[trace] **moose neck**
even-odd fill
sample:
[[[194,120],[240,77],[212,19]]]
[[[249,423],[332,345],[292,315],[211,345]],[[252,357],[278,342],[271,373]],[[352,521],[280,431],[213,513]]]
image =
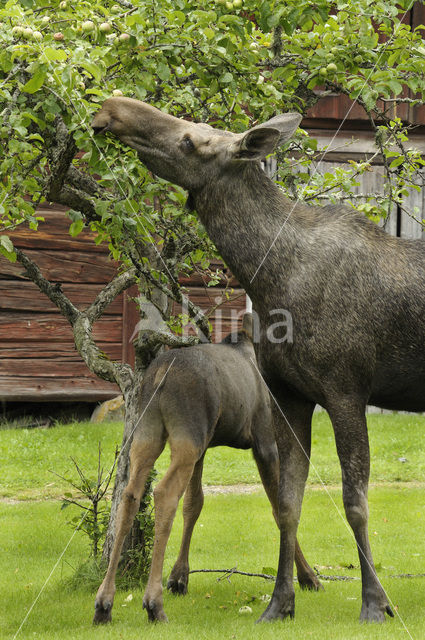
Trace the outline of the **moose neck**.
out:
[[[263,301],[265,283],[272,283],[276,276],[276,260],[279,260],[280,283],[285,273],[290,273],[291,258],[296,240],[294,231],[297,225],[296,215],[291,201],[284,197],[280,189],[266,176],[259,163],[236,163],[219,180],[207,182],[203,188],[191,194],[197,213],[226,263],[254,301],[260,297]]]

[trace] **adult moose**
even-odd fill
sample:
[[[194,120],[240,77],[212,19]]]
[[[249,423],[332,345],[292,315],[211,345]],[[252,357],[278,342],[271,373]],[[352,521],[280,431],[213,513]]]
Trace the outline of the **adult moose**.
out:
[[[340,206],[317,207],[289,201],[263,172],[259,161],[292,135],[302,119],[298,114],[279,115],[241,135],[220,131],[203,124],[183,121],[142,102],[127,98],[113,98],[106,100],[92,122],[95,132],[110,132],[137,151],[142,162],[156,174],[188,189],[190,201],[222,256],[251,297],[262,322],[260,345],[261,370],[274,398],[273,413],[280,463],[279,520],[281,538],[278,574],[272,600],[260,620],[270,620],[294,615],[294,590],[292,578],[295,542],[310,454],[312,413],[317,402],[327,409],[333,425],[342,474],[344,507],[357,543],[362,575],[362,597],[361,620],[382,622],[392,611],[375,571],[368,536],[368,507],[369,449],[365,409],[367,403],[395,410],[425,411],[425,243],[391,237],[361,215]],[[294,343],[269,341],[266,330],[271,310],[286,309],[293,315]]]
[[[184,502],[184,530],[179,556],[171,572],[167,586],[173,593],[186,594],[189,574],[188,554],[192,532],[203,506],[202,479],[203,462],[207,448],[224,445],[244,449],[251,448],[277,521],[278,495],[278,454],[273,432],[269,394],[257,370],[251,329],[252,323],[251,314],[244,314],[243,331],[231,335],[218,345],[205,344],[166,352],[155,359],[146,372],[141,391],[141,418],[135,432],[130,454],[131,467],[130,478],[119,508],[116,536],[107,573],[96,597],[94,623],[110,622],[115,586],[115,576],[123,542],[131,527],[150,471],[168,439],[171,451],[171,464],[164,477],[155,489],[155,537],[150,574],[143,601],[150,621],[166,621],[162,595],[162,573],[165,550],[179,500],[187,487]],[[321,587],[314,571],[309,567],[297,543],[295,557],[300,587],[317,590]]]

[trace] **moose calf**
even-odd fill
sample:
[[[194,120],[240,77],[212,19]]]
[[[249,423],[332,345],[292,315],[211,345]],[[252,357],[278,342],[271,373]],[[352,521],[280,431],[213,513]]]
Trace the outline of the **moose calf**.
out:
[[[123,542],[132,525],[150,471],[168,439],[171,451],[170,468],[154,490],[155,510],[155,537],[150,574],[143,601],[150,621],[166,621],[162,595],[162,575],[165,550],[179,500],[186,489],[183,509],[184,527],[180,553],[170,575],[167,586],[173,593],[186,594],[189,571],[188,558],[190,542],[194,526],[203,507],[202,474],[204,457],[207,447],[226,446],[243,449],[251,448],[265,489],[277,520],[278,496],[278,455],[272,428],[269,394],[257,370],[251,330],[251,314],[245,314],[242,331],[235,336],[231,334],[220,344],[205,344],[165,352],[155,359],[146,372],[141,391],[141,419],[136,429],[130,452],[130,478],[119,507],[115,540],[106,576],[96,595],[94,623],[110,622],[115,588],[114,582]],[[300,587],[318,591],[321,585],[296,543],[295,559]]]

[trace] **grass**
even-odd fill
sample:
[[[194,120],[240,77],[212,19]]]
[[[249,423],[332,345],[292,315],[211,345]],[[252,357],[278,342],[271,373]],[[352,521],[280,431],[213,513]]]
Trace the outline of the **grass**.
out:
[[[196,573],[191,576],[189,594],[185,599],[165,594],[165,608],[170,620],[170,625],[149,625],[141,607],[142,591],[133,591],[134,599],[126,602],[127,592],[117,592],[113,624],[107,628],[92,628],[91,623],[94,595],[86,587],[70,588],[66,580],[88,555],[88,543],[80,532],[74,537],[17,636],[17,631],[68,543],[72,533],[66,523],[70,514],[61,511],[57,498],[68,487],[48,469],[64,475],[74,472],[69,456],[73,456],[84,469],[95,471],[97,456],[97,442],[101,440],[107,466],[112,459],[115,445],[121,441],[122,424],[75,424],[35,430],[3,430],[0,434],[0,453],[2,464],[0,495],[7,499],[0,504],[0,598],[3,606],[0,621],[0,638],[79,639],[83,640],[116,638],[179,639],[275,639],[277,634],[290,639],[306,639],[318,636],[323,640],[425,638],[424,599],[424,578],[401,579],[394,575],[425,573],[425,550],[423,544],[425,525],[425,457],[423,432],[425,417],[405,415],[370,415],[369,422],[372,456],[372,486],[370,492],[370,533],[374,556],[380,578],[400,616],[382,626],[357,624],[361,598],[361,582],[325,582],[325,592],[314,594],[296,591],[296,621],[256,626],[254,621],[266,607],[261,597],[272,592],[273,584],[264,580],[235,575],[218,583],[215,574]],[[265,495],[261,490],[251,495],[207,495],[204,509],[195,530],[191,552],[191,569],[236,567],[243,571],[262,572],[264,567],[277,566],[278,535]],[[304,501],[299,536],[306,558],[323,574],[359,577],[358,559],[353,539],[344,519],[340,486],[340,472],[330,425],[325,414],[317,414],[314,419],[312,469]],[[222,448],[209,451],[203,481],[212,484],[258,483],[258,475],[249,453]],[[182,525],[180,513],[174,525],[166,555],[164,577],[169,573],[177,553]],[[168,451],[163,453],[157,467],[161,475],[167,465]],[[238,615],[239,608],[247,603],[253,609],[252,615]],[[327,487],[319,487],[316,471]]]
[[[89,471],[96,468],[98,441],[102,443],[103,458],[106,469],[112,463],[116,445],[121,445],[122,423],[110,423],[102,425],[87,423],[75,423],[47,429],[35,429],[4,430],[0,432],[0,457],[2,461],[2,471],[0,483],[0,497],[13,497],[17,499],[29,499],[60,496],[68,487],[66,483],[55,476],[52,471],[64,476],[74,475],[75,471],[70,457],[74,457],[82,468]],[[405,415],[373,415],[368,417],[372,461],[371,482],[425,482],[425,416],[409,414]],[[204,484],[250,484],[259,482],[259,477],[250,452],[221,448],[209,450],[205,461]],[[327,485],[340,485],[340,469],[335,447],[332,429],[327,415],[323,412],[315,415],[313,424],[312,461],[309,483],[316,484],[321,481]],[[169,464],[169,451],[167,447],[156,465],[161,476]]]
[[[370,638],[408,638],[399,617],[383,626],[360,626],[357,621],[360,605],[360,582],[327,582],[323,593],[316,594],[296,592],[297,621],[258,626],[252,624],[265,608],[261,596],[272,593],[272,584],[262,579],[237,576],[218,582],[214,574],[192,574],[188,596],[182,599],[165,594],[165,607],[171,624],[150,626],[141,607],[142,592],[135,590],[132,602],[126,602],[127,592],[117,592],[113,625],[106,629],[91,628],[94,595],[83,589],[68,590],[64,580],[86,553],[86,540],[77,534],[17,637],[50,639],[69,638],[156,638],[272,638],[281,633],[290,638],[310,638],[317,633],[321,639]],[[0,506],[2,562],[0,569],[0,596],[2,603],[0,637],[12,639],[70,537],[70,533],[55,501]],[[425,521],[423,491],[417,488],[390,488],[376,487],[370,494],[372,543],[380,577],[412,638],[423,638],[425,634],[423,580],[392,578],[397,573],[425,573],[425,557],[422,552]],[[230,568],[237,565],[240,570],[261,572],[264,566],[276,566],[278,536],[266,499],[263,494],[207,496],[205,507],[195,531],[191,552],[191,568]],[[353,542],[343,520],[337,517],[327,495],[322,491],[311,489],[307,492],[300,532],[300,538],[307,557],[326,574],[359,576],[358,563]],[[181,519],[179,515],[173,528],[165,563],[165,576],[169,572],[175,559],[181,533]],[[238,614],[239,607],[247,604],[253,609],[253,614],[246,617]],[[330,489],[331,497],[341,507],[340,490]],[[250,513],[249,534],[246,525],[246,513]]]

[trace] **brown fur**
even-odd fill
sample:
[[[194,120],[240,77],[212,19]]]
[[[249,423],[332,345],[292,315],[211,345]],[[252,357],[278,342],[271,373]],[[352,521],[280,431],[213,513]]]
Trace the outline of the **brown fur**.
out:
[[[186,594],[189,572],[188,556],[192,532],[203,506],[202,477],[203,462],[207,448],[214,446],[228,446],[245,449],[251,448],[276,519],[278,506],[278,456],[271,423],[270,403],[267,390],[257,371],[253,345],[247,333],[241,332],[235,345],[225,340],[219,345],[205,344],[179,350],[171,350],[159,356],[146,371],[141,394],[141,420],[135,432],[130,454],[130,479],[119,507],[116,536],[107,574],[97,593],[94,622],[99,623],[110,621],[115,588],[115,576],[123,542],[132,525],[149,472],[168,439],[171,451],[171,464],[165,475],[154,490],[155,508],[155,537],[151,569],[143,601],[150,621],[167,621],[163,607],[162,582],[164,554],[179,500],[186,490],[183,508],[184,528],[179,556],[171,572],[167,587],[174,593]],[[302,588],[318,590],[321,586],[296,542],[295,558],[299,582]],[[244,324],[248,326],[250,317],[245,315]]]

